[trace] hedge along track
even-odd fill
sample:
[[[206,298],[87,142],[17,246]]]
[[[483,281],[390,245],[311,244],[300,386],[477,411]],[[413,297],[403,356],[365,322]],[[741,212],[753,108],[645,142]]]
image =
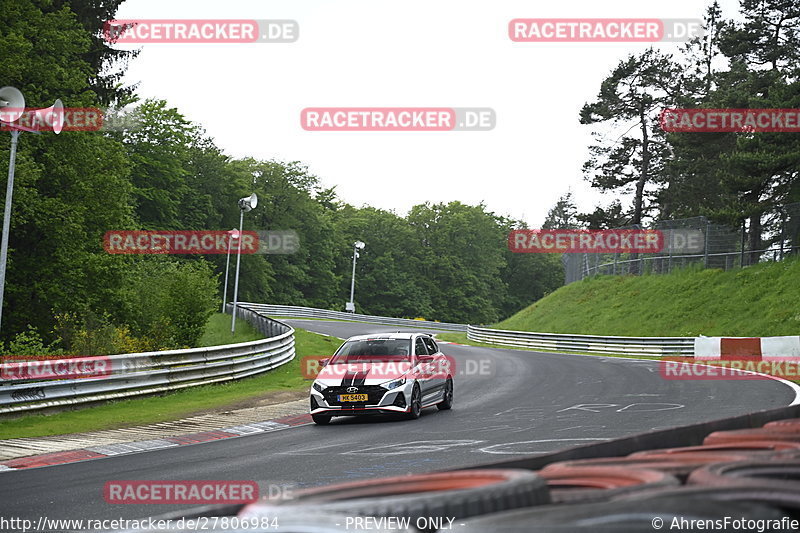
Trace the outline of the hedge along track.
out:
[[[319,511],[364,516],[384,516],[407,517],[414,523],[417,519],[442,518],[460,519],[519,508],[536,506],[550,503],[549,490],[544,479],[530,470],[514,469],[488,469],[484,470],[469,470],[404,476],[336,484],[323,487],[297,491],[293,500],[281,503],[281,507],[297,507],[299,513],[303,507],[311,506]],[[239,517],[268,515],[274,506],[255,502],[243,508],[239,513]]]

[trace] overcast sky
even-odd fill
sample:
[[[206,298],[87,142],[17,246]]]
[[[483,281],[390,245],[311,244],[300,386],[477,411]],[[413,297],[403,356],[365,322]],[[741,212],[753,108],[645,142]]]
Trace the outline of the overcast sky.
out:
[[[578,124],[580,106],[597,95],[601,81],[622,58],[646,50],[647,43],[512,43],[507,34],[508,21],[517,18],[702,18],[708,0],[573,0],[554,2],[463,0],[214,0],[126,0],[116,16],[120,19],[293,19],[299,23],[300,38],[291,44],[153,44],[117,46],[142,49],[127,71],[126,83],[139,83],[139,96],[161,98],[203,127],[229,156],[303,162],[327,186],[336,186],[340,197],[353,205],[367,204],[404,214],[415,203],[459,201],[470,204],[484,203],[494,212],[526,220],[531,227],[540,227],[548,209],[571,187],[582,210],[612,200],[591,190],[580,174],[589,150],[591,127]],[[299,113],[306,107],[371,107],[493,107],[498,123],[493,131],[403,132],[339,132],[303,131]],[[723,16],[735,16],[737,0],[722,0]],[[662,51],[678,51],[677,43],[658,43]]]

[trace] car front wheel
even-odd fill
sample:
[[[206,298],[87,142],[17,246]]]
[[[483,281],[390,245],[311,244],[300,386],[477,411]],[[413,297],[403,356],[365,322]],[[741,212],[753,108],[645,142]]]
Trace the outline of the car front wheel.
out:
[[[445,384],[444,393],[443,398],[441,402],[436,405],[439,410],[448,410],[452,408],[453,396],[453,382],[451,377],[448,377]]]
[[[406,418],[410,420],[417,419],[420,417],[421,409],[421,393],[418,385],[415,385],[412,391],[411,399],[409,405],[409,411],[406,415]]]

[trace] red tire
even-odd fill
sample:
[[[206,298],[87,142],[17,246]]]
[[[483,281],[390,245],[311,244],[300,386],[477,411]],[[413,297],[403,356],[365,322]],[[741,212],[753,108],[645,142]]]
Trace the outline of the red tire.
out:
[[[773,487],[769,488],[753,487],[746,486],[742,487],[728,487],[691,485],[683,487],[654,490],[645,490],[619,496],[616,500],[644,500],[652,498],[663,498],[680,497],[695,501],[706,501],[723,502],[731,506],[736,506],[742,502],[751,502],[792,511],[792,515],[797,515],[800,510],[800,494],[797,490]]]
[[[568,503],[604,501],[621,494],[646,488],[662,488],[680,485],[677,478],[665,472],[653,469],[613,466],[593,466],[571,465],[571,463],[583,463],[583,460],[566,463],[552,463],[538,473],[547,481],[552,501],[556,503]]]
[[[771,422],[768,423],[763,426],[765,428],[778,428],[782,431],[787,430],[793,430],[800,431],[800,418],[795,418],[791,419],[784,419]]]
[[[658,449],[636,452],[627,457],[644,457],[655,455],[673,454],[678,455],[686,453],[705,452],[712,452],[729,453],[753,455],[770,455],[786,453],[790,453],[794,451],[800,451],[800,442],[784,441],[746,441],[674,448]]]
[[[551,471],[555,472],[562,468],[603,466],[601,467],[638,468],[657,470],[675,476],[682,481],[695,469],[710,463],[739,461],[751,459],[753,457],[743,454],[712,452],[697,452],[681,454],[664,454],[660,455],[654,454],[643,457],[622,457],[602,458],[553,463]],[[555,488],[550,484],[551,489]],[[547,467],[542,474],[547,471]]]
[[[800,442],[800,432],[778,430],[776,427],[764,428],[746,429],[714,432],[710,434],[704,439],[703,444],[708,445],[720,444],[741,443],[745,441],[757,441],[774,440],[783,441]]]
[[[662,532],[669,532],[672,517],[689,521],[708,522],[722,519],[733,514],[730,502],[723,502],[706,499],[694,499],[678,496],[667,498],[651,498],[644,500],[623,500],[575,505],[553,505],[513,511],[466,520],[463,526],[452,530],[458,533],[483,533],[492,532],[515,533],[616,533],[620,532],[633,533],[643,532],[654,533],[663,525]],[[785,516],[783,512],[766,505],[746,501],[736,502],[735,517],[747,520],[772,520],[779,521]],[[699,531],[699,529],[685,527],[683,531]],[[657,524],[656,518],[663,521]]]
[[[545,480],[530,470],[514,469],[477,469],[438,473],[403,476],[335,484],[295,492],[294,499],[283,504],[300,508],[312,506],[320,511],[363,516],[394,516],[409,517],[414,520],[420,517],[444,517],[463,518],[489,513],[550,503],[549,493]],[[239,514],[257,514],[262,504],[255,503],[244,508]]]
[[[800,494],[800,460],[776,460],[749,461],[734,463],[709,465],[694,472],[689,476],[688,484],[715,487],[747,487],[768,490],[773,489],[792,490]]]

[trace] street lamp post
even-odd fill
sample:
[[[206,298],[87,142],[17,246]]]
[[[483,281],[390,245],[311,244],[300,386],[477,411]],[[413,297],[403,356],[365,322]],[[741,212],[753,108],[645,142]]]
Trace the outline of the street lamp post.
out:
[[[14,123],[21,117],[25,110],[25,101],[21,92],[13,87],[7,86],[0,88],[0,122],[7,124],[11,130],[11,144],[6,196],[3,220],[2,237],[0,237],[0,325],[2,321],[2,312],[6,272],[12,203],[13,188],[15,173],[15,163],[18,141],[21,130],[39,134],[39,131]],[[63,127],[63,105],[58,98],[52,107],[35,111],[37,122],[41,119],[50,125],[55,134],[59,134]]]
[[[353,257],[352,273],[351,282],[350,301],[346,305],[346,311],[354,313],[355,312],[354,297],[354,285],[355,277],[356,261],[359,256],[358,250],[363,250],[365,246],[365,243],[361,241],[354,242]]]
[[[238,203],[240,210],[240,224],[239,231],[237,261],[234,288],[234,297],[232,315],[231,333],[235,334],[235,325],[238,303],[238,289],[240,266],[242,238],[243,220],[244,213],[251,210],[257,206],[257,197],[254,192],[251,196],[239,199]]]
[[[225,274],[224,285],[224,290],[222,306],[222,313],[226,312],[225,311],[225,307],[227,302],[227,295],[229,272],[229,264],[230,260],[231,244],[234,239],[238,239],[238,230],[234,228],[227,232],[228,238],[228,244],[227,253]]]

